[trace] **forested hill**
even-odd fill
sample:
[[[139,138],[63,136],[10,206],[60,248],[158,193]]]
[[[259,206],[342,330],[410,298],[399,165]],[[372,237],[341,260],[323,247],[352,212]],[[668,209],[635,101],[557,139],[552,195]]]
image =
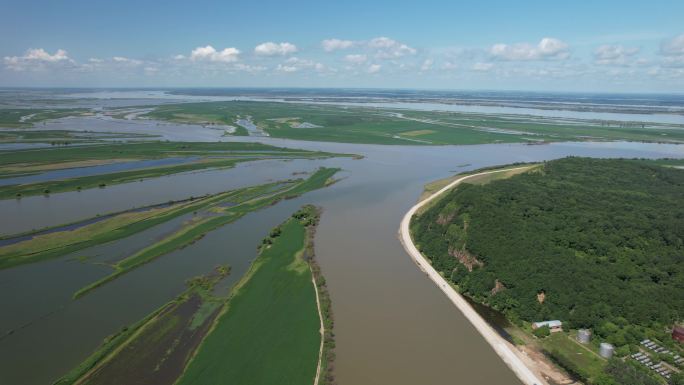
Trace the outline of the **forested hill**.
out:
[[[684,316],[684,171],[643,161],[567,158],[545,163],[534,171],[483,185],[462,184],[412,221],[412,232],[419,249],[432,260],[434,266],[457,283],[461,291],[506,313],[510,318],[531,321],[559,319],[574,327],[592,327],[618,346],[634,342],[643,335],[666,327]]]

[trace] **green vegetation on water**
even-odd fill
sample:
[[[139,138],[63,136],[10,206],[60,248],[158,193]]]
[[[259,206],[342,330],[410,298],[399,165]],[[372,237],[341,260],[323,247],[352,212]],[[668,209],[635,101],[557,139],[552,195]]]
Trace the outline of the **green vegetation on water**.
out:
[[[214,198],[211,203],[204,205],[204,212],[197,215],[180,229],[172,234],[136,253],[114,264],[114,272],[82,288],[74,294],[74,298],[78,298],[134,269],[163,255],[188,245],[202,237],[207,233],[240,218],[248,213],[274,204],[283,199],[294,198],[307,192],[325,187],[332,182],[332,178],[339,169],[331,168],[321,168],[308,178],[285,183],[281,182],[242,189],[220,195]],[[228,202],[235,205],[222,208],[221,203]]]
[[[86,109],[73,108],[55,109],[30,109],[26,108],[12,109],[4,109],[0,109],[0,127],[15,128],[28,128],[33,126],[38,123],[51,119],[56,119],[65,117],[83,115],[89,111]]]
[[[158,159],[175,157],[188,158],[187,163],[146,168],[64,179],[22,184],[8,184],[0,187],[0,199],[64,192],[100,187],[184,172],[200,170],[232,167],[237,163],[268,158],[273,159],[318,158],[334,156],[337,154],[283,148],[255,143],[194,143],[146,142],[144,143],[128,143],[11,151],[3,151],[0,155],[0,177],[4,178],[31,174],[58,169],[96,165],[117,161],[131,161],[147,159]]]
[[[661,161],[566,158],[548,162],[527,172],[481,185],[464,183],[446,194],[430,208],[413,219],[411,231],[417,246],[431,261],[435,268],[453,281],[461,292],[502,312],[515,324],[552,319],[562,319],[565,328],[591,328],[597,340],[614,344],[619,357],[632,352],[644,338],[655,340],[671,349],[680,350],[669,336],[670,327],[684,318],[684,210],[684,171],[660,165]],[[577,362],[576,342],[552,335],[545,348],[558,362],[568,358],[590,382],[599,381],[602,364]]]
[[[147,118],[193,124],[215,124],[236,125],[236,120],[250,118],[255,125],[273,137],[302,140],[355,143],[416,145],[473,144],[506,142],[510,143],[521,142],[535,143],[555,141],[606,140],[620,140],[670,142],[684,142],[684,125],[644,124],[617,124],[613,122],[567,119],[563,120],[540,117],[407,110],[294,103],[243,101],[228,101],[179,104],[159,106],[148,114]]]
[[[295,213],[286,222],[272,230],[259,248],[259,254],[250,269],[232,290],[228,297],[217,297],[213,292],[214,285],[230,272],[230,267],[220,266],[210,275],[188,279],[188,289],[174,300],[156,310],[142,320],[110,337],[83,362],[57,381],[54,385],[114,385],[129,383],[144,385],[201,383],[222,384],[312,384],[321,359],[320,384],[332,384],[333,337],[332,330],[332,313],[324,279],[313,258],[313,238],[319,217],[319,209],[308,204]],[[316,300],[318,291],[325,331],[322,355],[318,356],[321,345],[320,319]]]
[[[162,383],[172,384],[180,375],[184,367],[205,335],[226,299],[213,295],[213,289],[216,283],[230,273],[230,266],[218,266],[215,271],[208,275],[187,280],[188,289],[174,300],[162,306],[140,321],[107,338],[100,347],[79,365],[54,383],[56,385],[86,384],[91,385],[114,385],[130,383],[156,385]]]
[[[78,226],[79,222],[69,225],[59,225],[67,229],[63,231],[56,231],[43,234],[32,232],[19,234],[18,237],[31,236],[30,239],[0,247],[0,269],[8,268],[24,264],[37,262],[66,255],[75,251],[124,238],[183,215],[205,209],[218,204],[253,193],[265,193],[281,183],[272,183],[196,198],[171,204],[166,207],[152,208],[138,212],[125,211],[121,213],[114,213],[106,219],[82,226]]]
[[[316,373],[321,338],[320,331],[320,320],[316,303],[316,289],[312,282],[312,273],[307,260],[307,245],[311,240],[307,238],[307,226],[315,226],[317,215],[315,209],[309,206],[296,214],[272,232],[272,236],[266,240],[250,270],[234,289],[229,301],[177,384],[239,384],[244,385],[265,384],[312,384]]]
[[[135,143],[121,143],[101,144],[89,146],[31,149],[27,150],[7,151],[0,152],[0,164],[4,167],[14,164],[29,164],[33,165],[90,160],[135,159],[157,159],[171,157],[206,156],[210,155],[215,156],[230,155],[236,153],[286,153],[302,155],[330,155],[325,153],[319,153],[302,150],[278,147],[257,143],[205,142],[137,142]]]
[[[180,165],[164,167],[159,167],[112,173],[43,182],[26,184],[8,185],[0,187],[0,199],[66,192],[78,190],[82,190],[108,186],[179,173],[208,169],[229,168],[240,162],[250,161],[260,159],[257,157],[252,158],[232,159],[193,162]]]

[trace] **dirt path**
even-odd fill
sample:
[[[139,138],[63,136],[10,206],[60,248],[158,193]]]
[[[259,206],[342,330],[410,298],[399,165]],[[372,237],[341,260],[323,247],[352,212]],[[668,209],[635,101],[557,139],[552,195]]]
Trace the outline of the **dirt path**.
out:
[[[526,357],[522,357],[523,353],[514,348],[493,329],[472,307],[432,266],[424,256],[417,249],[410,236],[410,221],[414,214],[422,207],[440,195],[456,186],[460,183],[470,178],[495,173],[516,170],[529,167],[525,166],[516,168],[488,171],[461,177],[457,179],[412,207],[405,215],[401,222],[399,233],[400,240],[404,248],[418,266],[445,294],[464,315],[492,347],[501,358],[525,385],[542,385],[548,383],[542,380],[533,372],[539,372],[539,368]]]
[[[312,270],[312,282],[316,296],[316,301],[320,322],[320,327],[321,341],[319,351],[319,357],[317,365],[316,374],[314,380],[314,385],[318,385],[319,381],[322,363],[323,357],[322,358],[323,352],[325,335],[325,331],[323,317],[320,302],[317,283],[314,276]]]

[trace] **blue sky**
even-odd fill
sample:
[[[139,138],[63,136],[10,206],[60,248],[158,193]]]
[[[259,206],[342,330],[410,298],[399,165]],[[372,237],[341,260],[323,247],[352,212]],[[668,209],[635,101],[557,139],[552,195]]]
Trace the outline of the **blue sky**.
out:
[[[657,92],[684,92],[684,1],[603,1],[589,2],[545,1],[426,1],[416,2],[374,1],[163,1],[61,1],[1,0],[0,7],[0,86],[70,86],[119,87],[154,86],[352,87]]]

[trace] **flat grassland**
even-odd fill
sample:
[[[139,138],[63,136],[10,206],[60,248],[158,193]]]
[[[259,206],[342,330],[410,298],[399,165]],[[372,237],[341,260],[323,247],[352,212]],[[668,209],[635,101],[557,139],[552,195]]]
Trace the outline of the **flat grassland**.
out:
[[[207,123],[233,125],[240,119],[251,119],[256,126],[273,137],[303,140],[354,143],[420,145],[507,143],[538,143],[559,141],[606,140],[650,141],[684,143],[684,125],[675,125],[648,123],[546,118],[542,117],[431,111],[419,111],[353,106],[320,105],[297,103],[243,101],[209,102],[159,106],[145,116],[149,118],[189,124],[203,124]]]
[[[586,379],[598,379],[603,373],[607,361],[589,348],[571,339],[572,337],[563,332],[558,333],[554,333],[539,342],[548,355],[567,370],[571,371],[576,375]]]
[[[230,384],[253,385],[290,384],[294,385],[312,384],[315,378],[321,340],[320,323],[316,302],[316,291],[312,283],[312,275],[306,260],[302,258],[305,246],[306,230],[305,225],[295,218],[291,218],[272,233],[275,237],[264,246],[249,272],[235,289],[231,298],[179,381],[178,385],[195,384]]]

